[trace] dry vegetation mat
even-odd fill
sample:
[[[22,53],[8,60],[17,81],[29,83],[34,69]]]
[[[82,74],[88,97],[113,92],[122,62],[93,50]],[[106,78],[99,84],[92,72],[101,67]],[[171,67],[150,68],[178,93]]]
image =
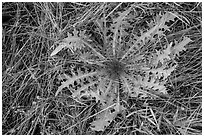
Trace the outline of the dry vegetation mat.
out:
[[[105,135],[109,134],[120,135],[143,135],[158,134],[166,135],[202,134],[202,129],[202,42],[201,20],[202,8],[202,3],[147,3],[143,2],[133,3],[121,3],[117,2],[107,3],[34,3],[6,3],[2,3],[2,113],[2,134],[22,135],[27,134],[56,135]]]

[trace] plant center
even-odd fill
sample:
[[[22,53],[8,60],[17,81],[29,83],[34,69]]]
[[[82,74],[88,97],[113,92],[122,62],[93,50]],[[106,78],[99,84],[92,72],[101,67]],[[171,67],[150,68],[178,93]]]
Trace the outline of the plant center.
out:
[[[104,63],[106,65],[105,70],[109,77],[114,80],[118,79],[123,72],[124,72],[125,64],[122,63],[117,60],[110,60],[112,61],[108,61]]]

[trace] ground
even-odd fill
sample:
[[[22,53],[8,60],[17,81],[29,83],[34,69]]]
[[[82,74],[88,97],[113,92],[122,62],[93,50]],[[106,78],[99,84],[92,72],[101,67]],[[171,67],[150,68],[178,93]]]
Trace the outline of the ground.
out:
[[[201,25],[202,3],[193,2],[191,3],[165,3],[161,2],[153,3],[149,2],[133,3],[67,3],[24,3],[16,2],[14,3],[6,2],[2,4],[2,134],[22,135],[27,134],[40,134],[48,135],[52,134],[81,135],[143,135],[158,134],[167,135],[202,134],[202,36]],[[169,20],[168,25],[170,30],[163,32],[164,30],[158,30],[158,35],[163,34],[160,42],[153,41],[153,35],[149,43],[145,38],[146,44],[138,51],[145,54],[145,59],[135,65],[138,69],[149,61],[150,54],[156,51],[166,51],[157,45],[173,42],[174,46],[186,38],[189,42],[181,49],[176,49],[179,51],[173,60],[177,65],[175,69],[169,74],[164,84],[168,93],[164,96],[156,94],[156,97],[150,97],[130,96],[124,92],[121,76],[126,73],[136,77],[144,74],[138,71],[127,70],[127,64],[134,60],[139,60],[139,56],[130,57],[127,53],[127,59],[122,59],[123,56],[138,38],[151,30],[159,19],[163,15],[174,18]],[[109,86],[111,90],[115,88],[118,94],[112,92],[103,100],[95,94],[91,93],[92,98],[83,97],[79,99],[79,95],[87,93],[91,91],[96,90],[98,81],[107,76],[111,80],[116,83],[114,87]],[[106,114],[112,118],[102,127],[97,127],[103,131],[98,131],[93,126],[94,121],[96,121]],[[56,45],[63,42],[68,45],[67,49],[62,48],[55,53]],[[66,79],[72,79],[73,83],[71,82],[60,90],[59,88]],[[106,108],[110,106],[117,101],[123,108],[117,111],[117,104],[109,110]],[[103,85],[108,89],[110,82],[104,82]],[[100,72],[100,78],[94,75]],[[79,91],[77,93],[73,96],[73,91]],[[106,33],[102,28],[108,28]],[[89,84],[87,88],[83,90],[81,89]],[[107,105],[110,100],[112,104]],[[171,14],[176,12],[176,16]],[[108,22],[99,22],[103,20]],[[69,37],[71,39],[63,39]]]

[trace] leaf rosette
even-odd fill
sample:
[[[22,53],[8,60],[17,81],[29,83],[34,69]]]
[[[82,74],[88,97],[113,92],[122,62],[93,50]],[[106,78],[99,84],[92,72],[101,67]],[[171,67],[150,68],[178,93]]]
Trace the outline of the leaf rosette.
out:
[[[120,92],[122,92],[126,95],[132,97],[142,98],[164,96],[168,96],[167,90],[165,85],[168,78],[177,66],[176,57],[180,55],[181,52],[186,50],[186,45],[190,43],[191,39],[187,37],[183,37],[179,42],[175,41],[171,42],[165,41],[166,35],[170,30],[171,23],[178,17],[177,13],[166,12],[162,14],[158,14],[154,19],[149,22],[147,28],[143,29],[138,29],[139,33],[134,31],[129,32],[137,26],[132,25],[132,21],[136,18],[133,12],[134,7],[130,7],[124,11],[114,13],[110,15],[110,19],[102,17],[94,20],[95,30],[100,36],[99,40],[94,39],[94,36],[85,31],[80,31],[75,28],[72,34],[68,33],[67,37],[62,40],[56,42],[57,46],[50,56],[54,56],[62,50],[66,48],[72,52],[69,54],[78,54],[74,61],[84,67],[70,66],[70,74],[63,73],[58,75],[58,79],[62,81],[55,94],[56,97],[61,93],[64,88],[68,88],[74,98],[81,100],[85,97],[94,99],[100,103],[101,111],[99,111],[95,121],[91,123],[92,130],[101,131],[105,130],[105,129],[117,115],[121,111],[125,109],[121,104],[122,97]]]

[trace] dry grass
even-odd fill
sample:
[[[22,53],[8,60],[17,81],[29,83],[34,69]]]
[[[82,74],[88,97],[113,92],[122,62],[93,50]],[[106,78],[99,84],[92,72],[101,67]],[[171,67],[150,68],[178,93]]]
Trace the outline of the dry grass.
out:
[[[142,25],[154,16],[160,11],[176,11],[181,15],[180,19],[173,24],[172,29],[167,36],[167,40],[177,39],[184,35],[191,38],[193,42],[182,55],[178,58],[179,66],[169,79],[167,86],[169,89],[170,98],[147,99],[127,98],[123,103],[127,109],[117,116],[111,124],[104,132],[95,132],[90,129],[90,125],[97,113],[97,103],[93,100],[80,102],[72,98],[68,92],[64,89],[61,96],[54,97],[57,88],[60,84],[56,76],[61,72],[69,71],[69,66],[74,56],[70,56],[69,51],[63,51],[56,57],[50,57],[50,53],[54,50],[53,44],[57,40],[65,37],[66,33],[72,31],[73,26],[80,28],[85,29],[91,33],[95,32],[92,22],[105,11],[107,18],[116,10],[127,7],[130,3],[3,3],[2,12],[3,16],[2,29],[2,111],[2,134],[78,134],[82,135],[87,134],[114,134],[119,135],[158,134],[169,134],[173,135],[188,134],[202,134],[202,52],[201,41],[202,37],[201,26],[201,19],[202,7],[201,3],[135,3],[135,9],[142,15],[139,21],[140,27],[146,27]],[[107,5],[107,10],[103,11],[103,4]]]

